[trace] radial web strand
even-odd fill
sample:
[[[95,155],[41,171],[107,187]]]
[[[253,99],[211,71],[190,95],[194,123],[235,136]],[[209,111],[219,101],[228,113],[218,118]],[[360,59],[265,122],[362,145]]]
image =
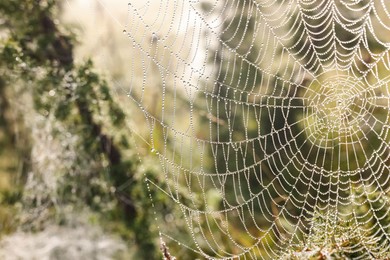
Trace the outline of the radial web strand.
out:
[[[333,256],[337,254],[359,259],[389,258],[390,234],[389,168],[390,160],[390,2],[383,0],[205,0],[196,1],[162,0],[158,1],[132,1],[128,3],[126,24],[124,34],[134,52],[134,59],[128,64],[132,82],[126,90],[130,101],[137,105],[150,134],[149,140],[151,152],[161,164],[161,182],[149,182],[152,195],[169,197],[182,214],[162,218],[160,222],[161,237],[172,250],[171,255],[195,256],[210,259],[288,259],[326,253]],[[182,224],[186,230],[180,233],[164,227],[167,222]]]

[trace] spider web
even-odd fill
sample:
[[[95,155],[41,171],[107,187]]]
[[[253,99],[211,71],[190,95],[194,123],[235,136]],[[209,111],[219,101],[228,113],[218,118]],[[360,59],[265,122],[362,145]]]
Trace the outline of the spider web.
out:
[[[330,255],[339,247],[350,256],[358,256],[363,259],[380,257],[387,253],[390,239],[389,205],[388,194],[389,189],[390,57],[390,3],[383,0],[308,0],[243,0],[183,1],[164,0],[160,1],[133,1],[128,4],[128,19],[124,32],[134,50],[134,58],[130,64],[131,83],[127,94],[143,114],[150,133],[151,152],[160,160],[163,183],[149,182],[154,191],[170,198],[182,214],[166,218],[160,223],[161,237],[176,244],[190,254],[216,259],[236,258],[249,259],[279,259],[294,251],[295,256],[307,256],[321,250]],[[169,222],[171,217],[176,224],[183,222],[187,229],[188,236],[178,235],[171,229],[165,230],[163,222]]]

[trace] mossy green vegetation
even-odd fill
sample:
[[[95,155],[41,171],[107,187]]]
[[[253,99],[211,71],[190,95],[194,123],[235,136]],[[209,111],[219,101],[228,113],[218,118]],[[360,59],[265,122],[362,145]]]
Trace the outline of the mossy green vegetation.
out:
[[[0,53],[1,86],[0,135],[1,148],[0,155],[0,234],[5,235],[21,229],[27,232],[38,232],[43,230],[49,225],[67,226],[72,222],[68,216],[78,212],[88,212],[88,224],[101,226],[105,232],[118,235],[127,243],[132,256],[141,259],[159,259],[158,233],[152,219],[154,210],[145,183],[145,176],[140,160],[141,155],[133,143],[131,130],[126,123],[126,113],[120,108],[112,95],[108,82],[95,71],[93,62],[89,60],[76,64],[73,56],[76,34],[58,21],[58,15],[61,7],[59,1],[50,0],[30,1],[13,0],[0,3],[1,24]],[[18,113],[17,119],[9,116],[11,112]],[[156,171],[148,171],[146,175],[157,175]],[[170,212],[170,208],[166,206],[165,212]]]

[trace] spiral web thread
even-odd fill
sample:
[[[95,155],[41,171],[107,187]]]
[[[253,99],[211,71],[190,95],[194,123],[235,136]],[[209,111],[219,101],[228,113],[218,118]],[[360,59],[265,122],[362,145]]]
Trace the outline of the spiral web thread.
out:
[[[164,230],[164,225],[160,223],[161,237],[200,257],[219,259],[233,258],[252,259],[279,259],[294,251],[297,256],[320,251],[330,254],[341,247],[348,255],[363,259],[384,257],[388,252],[390,238],[389,203],[388,197],[390,155],[389,151],[390,95],[390,2],[382,0],[314,0],[310,1],[298,0],[239,0],[181,1],[166,0],[162,1],[133,1],[128,4],[128,18],[124,32],[135,53],[130,66],[131,82],[128,92],[130,99],[137,104],[150,131],[150,142],[152,151],[161,163],[163,184],[150,183],[155,192],[169,197],[181,211],[181,216],[169,216],[177,223],[184,222],[188,236],[176,236],[173,230]]]

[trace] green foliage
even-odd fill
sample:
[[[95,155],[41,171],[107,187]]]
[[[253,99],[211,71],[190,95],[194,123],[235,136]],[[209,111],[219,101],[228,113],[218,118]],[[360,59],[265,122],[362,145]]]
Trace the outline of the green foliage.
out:
[[[389,231],[390,215],[388,211],[389,197],[379,191],[375,191],[367,187],[365,188],[361,187],[353,190],[353,197],[354,203],[343,210],[344,218],[336,217],[335,209],[321,212],[316,212],[311,222],[311,229],[310,234],[305,234],[304,245],[292,247],[283,254],[283,259],[299,260],[330,259],[389,259],[390,253],[388,250],[389,245],[387,239]]]
[[[156,243],[156,234],[151,219],[153,212],[138,156],[131,144],[129,130],[126,125],[126,116],[112,96],[107,82],[94,71],[93,63],[89,60],[81,64],[74,64],[73,55],[73,47],[75,43],[75,36],[73,32],[66,29],[55,18],[59,11],[58,1],[14,0],[0,2],[0,15],[5,19],[0,29],[7,36],[0,39],[0,68],[3,73],[0,77],[4,82],[4,88],[11,89],[18,83],[24,93],[31,93],[34,110],[51,124],[53,143],[61,143],[62,154],[58,156],[57,183],[55,193],[43,198],[48,208],[48,219],[62,214],[56,210],[55,202],[64,207],[68,205],[76,210],[87,206],[97,214],[97,222],[111,232],[118,233],[126,240],[135,244],[137,248],[137,259],[156,259],[158,254]],[[1,193],[0,200],[11,207],[21,201],[25,207],[32,208],[40,206],[43,202],[33,196],[29,200],[26,192],[23,194],[19,191],[13,194]],[[14,213],[13,209],[1,208],[0,221],[10,223],[9,218]],[[11,230],[3,224],[2,230]],[[70,158],[65,157],[74,153],[77,155]],[[60,217],[59,224],[67,219]],[[147,172],[153,176],[156,172]],[[27,221],[35,221],[29,217]],[[36,145],[30,140],[32,146]]]
[[[302,157],[308,163],[332,172],[359,168],[366,159],[365,153],[350,145],[341,149],[341,145],[328,149],[323,149],[308,141],[308,135],[304,132],[307,125],[318,126],[312,123],[303,124],[302,114],[302,92],[308,89],[314,93],[315,84],[309,85],[310,79],[301,79],[302,70],[294,63],[282,62],[291,52],[295,59],[306,68],[309,73],[323,74],[320,62],[332,59],[332,55],[345,54],[346,49],[336,45],[337,52],[320,50],[315,46],[325,46],[329,39],[325,37],[312,43],[310,37],[320,32],[324,35],[335,35],[336,39],[347,42],[350,49],[362,39],[339,25],[329,26],[320,19],[304,23],[300,22],[324,11],[313,2],[313,9],[291,8],[296,13],[287,14],[291,10],[281,2],[274,5],[287,12],[280,17],[291,15],[285,29],[294,33],[290,42],[275,43],[265,42],[269,46],[264,47],[260,41],[267,39],[256,39],[256,34],[266,34],[268,25],[261,28],[262,18],[255,17],[268,8],[258,4],[258,12],[251,13],[251,2],[238,1],[231,10],[224,9],[220,15],[223,24],[218,47],[214,50],[215,56],[210,57],[209,63],[215,66],[215,82],[206,82],[198,104],[205,112],[200,119],[202,124],[210,129],[210,134],[202,138],[214,141],[210,148],[206,166],[210,172],[221,173],[221,177],[217,176],[203,189],[208,190],[215,188],[223,191],[223,202],[219,204],[219,210],[233,206],[255,198],[263,202],[262,209],[254,203],[246,202],[251,207],[255,224],[264,229],[269,222],[264,219],[273,219],[272,214],[268,214],[269,209],[282,208],[283,212],[272,212],[274,216],[301,216],[314,210],[310,205],[315,205],[323,209],[322,201],[329,201],[329,183],[334,183],[336,177],[339,183],[359,182],[360,175],[334,176],[320,173],[315,174],[304,166],[300,169],[296,165],[302,164],[297,158]],[[313,220],[312,226],[317,228],[312,236],[318,240],[314,243],[293,249],[285,255],[287,259],[348,259],[356,257],[384,257],[374,247],[375,243],[381,243],[386,240],[385,235],[389,230],[382,230],[378,227],[387,227],[390,219],[386,216],[388,205],[378,199],[384,195],[377,194],[376,200],[360,195],[360,202],[371,201],[370,205],[345,210],[354,210],[366,220],[381,222],[369,224],[375,228],[370,232],[360,232],[360,228],[368,230],[362,223],[351,223],[347,220],[330,222],[322,217],[328,216],[330,212],[323,212]],[[236,230],[232,234],[232,240],[239,241],[240,245],[250,244],[251,237],[258,237],[262,236],[251,229],[256,230],[251,218],[247,221],[233,217],[229,222]],[[256,58],[279,46],[279,50],[274,51],[280,61],[278,71],[274,71],[266,64],[260,64]],[[368,151],[377,150],[382,143],[377,134],[384,130],[379,129],[364,136],[370,141],[364,149]],[[280,226],[280,230],[294,228],[298,219],[280,219],[275,224]],[[357,160],[341,160],[340,165],[334,165],[328,161],[320,165],[320,158],[329,158],[333,156],[334,161],[341,157],[356,156]],[[385,48],[368,34],[367,43],[374,52],[382,52]],[[264,244],[277,249],[278,238],[272,238]],[[384,116],[388,113],[379,110],[371,112],[376,116]],[[309,230],[302,229],[297,236],[307,237]],[[363,247],[361,252],[348,252],[349,248]],[[211,7],[203,2],[202,7],[204,12],[210,11]],[[337,226],[333,231],[325,230],[325,225]],[[338,189],[338,195],[345,197],[346,190]],[[221,243],[229,252],[229,241]],[[270,27],[278,31],[279,27],[271,24]],[[281,205],[274,205],[273,201],[281,201]],[[314,25],[308,29],[304,28],[305,24]],[[360,26],[365,22],[361,20],[355,25]],[[312,183],[319,183],[318,187],[311,187]],[[236,173],[225,177],[224,173]],[[266,188],[266,195],[260,192]],[[305,183],[305,179],[310,180],[310,184]],[[231,2],[224,1],[227,7]],[[247,141],[259,138],[256,142]],[[255,66],[264,66],[262,70]],[[253,102],[254,106],[246,105]],[[363,52],[368,51],[362,47]]]

